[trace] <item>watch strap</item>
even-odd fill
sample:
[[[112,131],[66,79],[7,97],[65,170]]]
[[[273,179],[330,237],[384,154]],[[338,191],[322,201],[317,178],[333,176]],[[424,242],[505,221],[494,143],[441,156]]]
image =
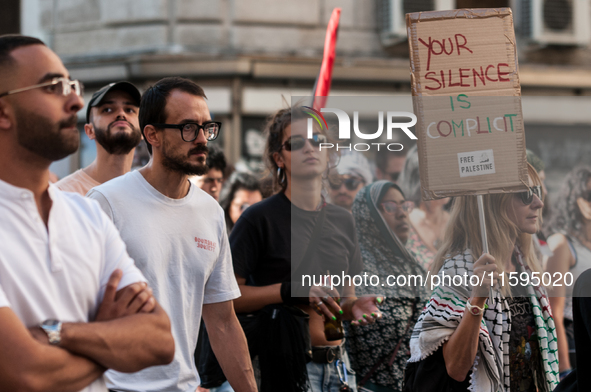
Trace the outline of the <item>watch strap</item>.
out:
[[[466,308],[468,309],[469,313],[475,316],[478,316],[483,314],[484,312],[488,307],[486,304],[481,308],[475,305],[473,305],[469,302],[471,301],[469,299],[466,303]]]
[[[40,328],[47,334],[49,341],[50,345],[59,345],[61,342],[61,336],[62,322],[55,320],[47,320],[41,324],[40,323]]]

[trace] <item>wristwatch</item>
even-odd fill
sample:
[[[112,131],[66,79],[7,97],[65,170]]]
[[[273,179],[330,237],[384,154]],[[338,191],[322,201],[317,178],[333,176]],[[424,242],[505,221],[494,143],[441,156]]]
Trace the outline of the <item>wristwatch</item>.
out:
[[[61,341],[61,336],[62,322],[57,320],[52,319],[48,319],[39,325],[39,326],[47,335],[49,339],[49,343],[52,345],[59,345]]]
[[[471,314],[475,316],[479,316],[483,314],[484,312],[488,307],[485,303],[484,305],[485,306],[481,308],[477,306],[471,304],[469,300],[466,303],[466,307]]]

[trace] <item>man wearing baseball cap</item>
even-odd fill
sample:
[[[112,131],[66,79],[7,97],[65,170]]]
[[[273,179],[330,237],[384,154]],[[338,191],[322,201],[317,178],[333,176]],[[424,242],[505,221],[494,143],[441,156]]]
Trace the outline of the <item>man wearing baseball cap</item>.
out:
[[[137,88],[129,82],[116,82],[105,86],[93,94],[86,111],[86,123],[84,127],[85,132],[90,139],[96,141],[97,156],[95,160],[88,166],[75,172],[59,181],[56,185],[63,191],[75,192],[84,195],[92,188],[130,171],[133,159],[135,148],[141,140],[141,132],[139,128],[138,114],[141,95]]]

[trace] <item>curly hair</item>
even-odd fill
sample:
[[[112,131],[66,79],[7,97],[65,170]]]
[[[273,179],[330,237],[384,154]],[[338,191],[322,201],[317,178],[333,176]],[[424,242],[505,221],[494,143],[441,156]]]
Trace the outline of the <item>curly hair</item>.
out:
[[[308,115],[303,111],[300,106],[295,106],[279,110],[269,117],[265,127],[264,134],[266,138],[266,144],[264,154],[264,160],[267,167],[273,180],[273,189],[276,191],[285,191],[287,186],[287,182],[285,170],[281,170],[281,178],[278,173],[278,166],[273,156],[277,152],[281,152],[283,145],[284,130],[293,122],[300,120],[307,119]],[[329,157],[330,169],[336,166],[340,157],[340,153],[334,149],[330,149],[328,153]],[[328,138],[328,142],[334,143],[328,131],[323,128],[319,130]]]
[[[230,217],[230,207],[234,199],[235,195],[239,190],[256,191],[260,192],[262,196],[261,186],[257,178],[252,174],[244,172],[234,172],[229,178],[221,192],[220,197],[220,205],[224,211],[226,226],[229,232],[233,229],[234,225]]]
[[[565,181],[562,186],[555,206],[555,210],[549,226],[552,232],[559,232],[570,235],[574,235],[582,231],[584,218],[578,206],[577,201],[581,197],[587,199],[589,193],[587,185],[591,179],[591,167],[585,165],[581,165],[574,168],[566,177]]]

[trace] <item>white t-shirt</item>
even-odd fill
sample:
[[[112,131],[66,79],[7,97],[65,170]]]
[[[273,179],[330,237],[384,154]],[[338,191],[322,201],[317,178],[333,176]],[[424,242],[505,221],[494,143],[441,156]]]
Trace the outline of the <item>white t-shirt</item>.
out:
[[[194,357],[203,305],[236,299],[240,294],[234,275],[222,208],[214,199],[196,186],[191,185],[188,195],[181,199],[171,199],[161,194],[147,182],[139,171],[133,171],[90,190],[87,196],[96,200],[111,218],[120,232],[129,252],[153,289],[156,298],[170,317],[175,345],[174,361],[170,365],[152,367],[130,374],[107,371],[108,387],[120,391],[195,391],[199,383],[199,377],[195,368]]]
[[[132,283],[145,280],[126,252],[125,246],[113,224],[101,210],[98,204],[77,194],[63,192],[51,184],[48,191],[53,203],[50,211],[47,229],[41,218],[32,192],[0,181],[0,214],[2,221],[0,228],[0,307],[10,307],[26,327],[33,327],[48,319],[55,319],[65,322],[88,322],[93,320],[103,297],[105,288],[111,273],[118,268],[124,272],[119,288],[124,287]],[[105,380],[101,377],[82,391],[87,392],[106,392]]]

